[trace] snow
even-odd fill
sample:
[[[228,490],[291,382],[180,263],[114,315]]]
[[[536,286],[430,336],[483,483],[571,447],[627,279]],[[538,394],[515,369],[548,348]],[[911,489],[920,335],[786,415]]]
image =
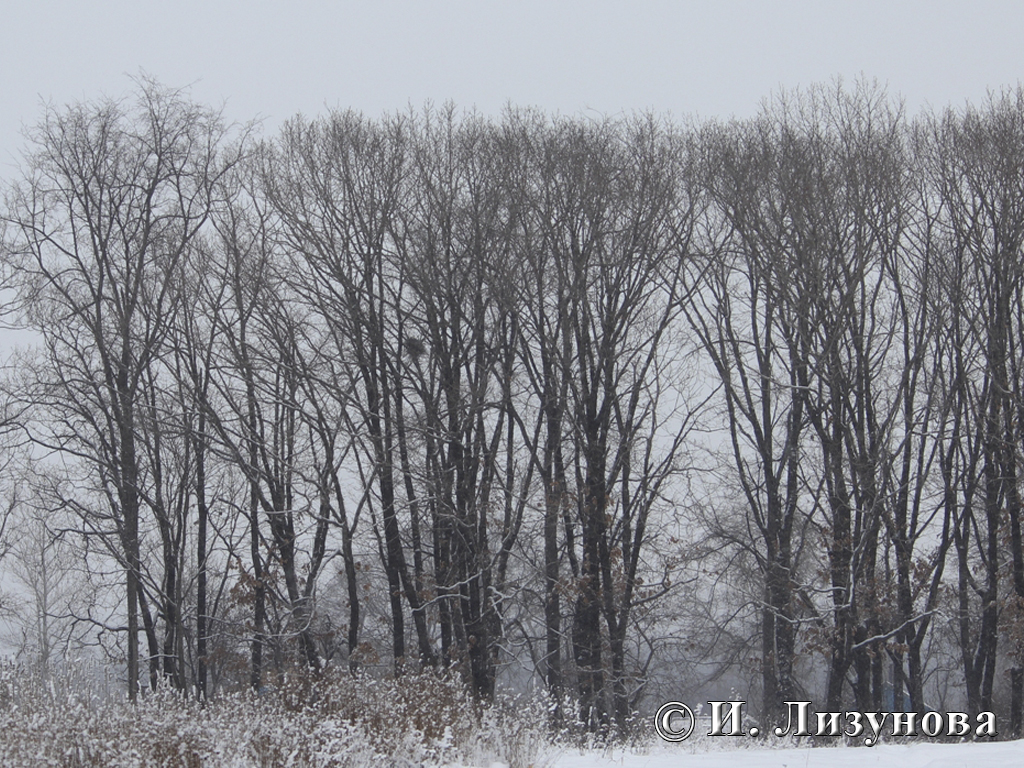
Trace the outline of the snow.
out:
[[[540,764],[555,768],[705,768],[868,768],[1024,768],[1024,740],[1017,741],[956,743],[918,742],[910,744],[883,744],[873,747],[800,747],[776,748],[760,747],[715,749],[705,741],[697,748],[684,744],[667,744],[655,746],[643,753],[624,750],[589,751],[583,752],[565,751],[548,755],[548,762]]]

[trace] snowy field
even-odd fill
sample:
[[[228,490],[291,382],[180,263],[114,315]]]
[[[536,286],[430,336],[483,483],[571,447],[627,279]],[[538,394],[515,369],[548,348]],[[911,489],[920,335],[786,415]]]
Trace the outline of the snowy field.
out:
[[[712,749],[706,740],[696,745],[663,744],[641,753],[618,750],[579,752],[566,751],[548,755],[548,762],[542,764],[554,768],[693,768],[858,768],[1024,768],[1024,740],[1007,742],[988,742],[953,744],[920,742],[908,745],[880,745],[875,747],[767,748]]]

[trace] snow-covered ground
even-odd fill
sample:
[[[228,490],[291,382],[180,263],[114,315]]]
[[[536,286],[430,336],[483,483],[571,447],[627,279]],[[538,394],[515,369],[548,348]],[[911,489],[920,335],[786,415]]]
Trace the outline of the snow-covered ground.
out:
[[[714,749],[706,740],[697,745],[675,744],[658,745],[645,752],[617,750],[580,752],[570,751],[548,754],[548,761],[540,764],[555,768],[689,768],[844,768],[1024,768],[1024,740],[1005,742],[984,742],[955,744],[920,742],[906,745],[884,744],[873,747],[851,747],[737,748]]]

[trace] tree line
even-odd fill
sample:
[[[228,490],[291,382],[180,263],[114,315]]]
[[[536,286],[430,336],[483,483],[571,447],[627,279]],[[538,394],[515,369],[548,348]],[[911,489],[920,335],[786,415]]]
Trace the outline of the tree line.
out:
[[[651,115],[585,120],[511,108],[496,119],[445,107],[370,119],[351,110],[291,119],[270,137],[146,79],[128,97],[49,108],[31,130],[19,177],[6,186],[1,217],[6,322],[32,339],[11,358],[3,395],[7,457],[0,568],[18,583],[0,604],[21,628],[21,651],[44,661],[95,647],[124,663],[129,697],[162,681],[200,696],[336,667],[358,670],[454,669],[478,698],[491,699],[499,684],[541,686],[552,695],[553,713],[593,727],[624,726],[656,684],[679,685],[684,667],[705,683],[742,678],[758,692],[763,723],[785,722],[786,702],[811,697],[826,707],[925,711],[937,697],[976,712],[1004,708],[1019,734],[1024,686],[1024,572],[1018,479],[1024,447],[1022,248],[1024,241],[1024,90],[998,92],[983,105],[906,117],[899,102],[869,84],[822,86],[774,97],[750,120],[682,122]]]

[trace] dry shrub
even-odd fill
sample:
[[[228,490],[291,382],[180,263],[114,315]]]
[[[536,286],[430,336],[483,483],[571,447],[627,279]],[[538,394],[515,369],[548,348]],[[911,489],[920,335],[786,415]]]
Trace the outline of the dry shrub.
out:
[[[149,693],[133,705],[123,698],[91,696],[88,688],[64,679],[58,683],[28,674],[19,668],[0,666],[0,689],[5,691],[0,711],[0,765],[16,768],[27,766],[107,767],[172,766],[181,768],[270,766],[331,767],[394,765],[488,764],[496,759],[513,768],[532,766],[544,742],[543,710],[505,704],[480,705],[471,699],[457,679],[427,672],[382,680],[333,671],[318,677],[294,676],[261,696],[245,694],[220,697],[204,705],[177,691],[165,689]]]
[[[362,731],[379,752],[416,763],[439,764],[454,762],[499,760],[513,768],[536,765],[537,756],[546,741],[546,708],[539,700],[503,699],[487,704],[474,700],[456,674],[428,670],[396,677],[354,676],[345,671],[332,670],[318,677],[294,676],[284,681],[276,693],[289,710],[315,711],[320,717],[341,719]]]

